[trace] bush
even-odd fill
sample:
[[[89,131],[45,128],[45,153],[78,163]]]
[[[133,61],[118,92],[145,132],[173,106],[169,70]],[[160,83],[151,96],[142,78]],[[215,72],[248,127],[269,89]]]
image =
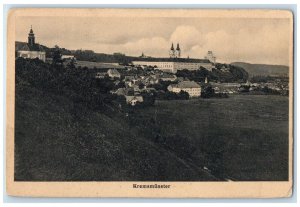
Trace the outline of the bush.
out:
[[[75,103],[81,103],[86,106],[93,109],[105,109],[111,110],[111,106],[107,106],[112,102],[121,101],[116,97],[108,92],[113,89],[114,85],[113,81],[106,79],[95,79],[88,69],[79,67],[75,68],[70,64],[68,68],[60,64],[51,64],[45,63],[37,59],[28,59],[18,58],[16,61],[16,87],[18,91],[22,91],[22,87],[26,85],[39,89],[45,93],[51,93],[64,96],[71,99]]]
[[[209,98],[214,96],[214,90],[211,85],[207,84],[203,86],[201,92],[201,97],[204,98]]]
[[[180,93],[176,93],[168,91],[164,92],[158,92],[157,95],[157,99],[164,100],[187,100],[189,99],[189,95],[188,93],[184,91],[180,91]]]

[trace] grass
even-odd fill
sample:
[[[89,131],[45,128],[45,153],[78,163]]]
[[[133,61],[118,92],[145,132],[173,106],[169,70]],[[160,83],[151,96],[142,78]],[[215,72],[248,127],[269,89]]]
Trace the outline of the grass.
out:
[[[127,117],[124,113],[110,114],[105,114],[87,109],[83,106],[74,103],[62,96],[47,94],[32,88],[27,88],[22,91],[17,91],[16,101],[15,150],[15,180],[22,181],[159,181],[209,181],[228,179],[244,181],[251,180],[288,180],[288,98],[280,96],[231,96],[227,99],[198,99],[175,101],[157,101],[155,106],[131,111]]]
[[[274,96],[234,95],[227,99],[197,99],[185,101],[157,101],[155,107],[141,110],[136,112],[134,116],[135,123],[142,123],[138,119],[144,120],[154,118],[159,126],[161,135],[167,146],[172,146],[175,151],[185,152],[181,155],[198,166],[204,166],[220,177],[236,180],[288,180],[288,97]],[[137,126],[145,135],[150,133],[146,128],[141,125]],[[189,149],[178,149],[178,144],[187,145]],[[176,139],[177,143],[172,142]]]

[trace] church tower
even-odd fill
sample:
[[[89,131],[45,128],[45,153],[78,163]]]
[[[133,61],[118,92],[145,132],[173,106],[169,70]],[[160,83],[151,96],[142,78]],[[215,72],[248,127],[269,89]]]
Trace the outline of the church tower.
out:
[[[32,25],[29,33],[28,36],[28,44],[32,46],[35,44],[35,36],[32,29]]]
[[[180,58],[181,54],[181,50],[179,46],[179,43],[177,43],[176,51],[175,56],[178,58]]]
[[[172,44],[169,52],[170,58],[175,58],[175,52],[173,42]]]

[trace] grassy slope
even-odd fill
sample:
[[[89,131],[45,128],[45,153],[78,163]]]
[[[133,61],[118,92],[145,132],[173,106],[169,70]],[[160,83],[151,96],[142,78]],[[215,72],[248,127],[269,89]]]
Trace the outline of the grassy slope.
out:
[[[260,76],[275,75],[279,75],[277,74],[284,75],[288,75],[289,71],[289,70],[288,66],[279,65],[275,65],[257,64],[252,64],[241,62],[235,62],[230,64],[235,65],[243,68],[248,72],[250,76]]]
[[[122,117],[110,117],[100,113],[93,112],[71,102],[65,97],[48,94],[44,94],[40,91],[28,87],[27,89],[19,92],[17,91],[16,101],[15,140],[15,180],[28,180],[35,181],[44,180],[53,181],[66,180],[72,181],[95,180],[99,181],[104,180],[149,180],[213,180],[216,179],[207,173],[194,168],[171,152],[141,136],[137,133],[124,122]]]

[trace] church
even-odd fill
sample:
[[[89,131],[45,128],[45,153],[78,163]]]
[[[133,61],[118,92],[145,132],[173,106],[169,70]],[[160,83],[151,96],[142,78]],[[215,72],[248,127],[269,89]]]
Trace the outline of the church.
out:
[[[32,26],[28,35],[28,41],[27,43],[23,42],[16,42],[15,46],[16,54],[16,58],[19,57],[33,59],[37,58],[45,62],[46,60],[46,53],[41,45],[35,43],[35,34],[33,33]]]
[[[192,70],[199,70],[201,66],[202,67],[203,67],[210,71],[212,70],[213,66],[212,62],[208,59],[204,59],[184,58],[181,57],[181,50],[178,42],[176,49],[174,47],[173,42],[169,51],[169,57],[167,58],[162,58],[142,57],[132,61],[133,65],[147,66],[151,66],[156,67],[156,68],[165,72],[171,73],[175,73],[179,70],[185,70],[183,69]]]

